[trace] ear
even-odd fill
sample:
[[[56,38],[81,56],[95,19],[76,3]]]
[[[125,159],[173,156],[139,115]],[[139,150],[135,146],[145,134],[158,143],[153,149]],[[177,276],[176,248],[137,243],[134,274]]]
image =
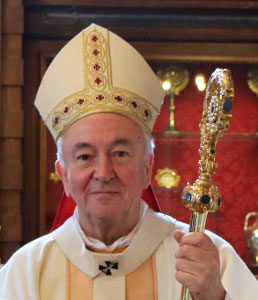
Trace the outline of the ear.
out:
[[[64,166],[62,166],[59,160],[56,160],[55,164],[55,168],[56,172],[61,179],[63,184],[66,195],[69,197],[71,196],[69,187],[69,183],[68,179],[67,170]]]
[[[150,156],[146,159],[145,164],[145,169],[146,183],[146,187],[147,187],[151,184],[151,180],[152,170],[154,162],[154,156],[152,155],[148,155]]]

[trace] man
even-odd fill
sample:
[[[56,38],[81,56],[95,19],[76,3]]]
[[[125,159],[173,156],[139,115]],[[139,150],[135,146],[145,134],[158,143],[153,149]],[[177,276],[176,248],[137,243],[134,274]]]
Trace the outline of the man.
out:
[[[187,226],[167,216],[156,213],[141,199],[142,192],[150,185],[151,171],[153,163],[153,147],[151,137],[151,131],[163,97],[163,93],[156,77],[144,60],[131,46],[117,36],[105,29],[96,25],[91,25],[78,35],[63,48],[53,61],[46,73],[39,89],[35,103],[49,129],[57,143],[57,154],[56,169],[63,182],[66,195],[73,198],[77,206],[73,215],[57,230],[26,245],[16,252],[0,272],[0,299],[92,299],[96,300],[123,299],[131,300],[172,299],[180,299],[181,288],[182,284],[187,286],[195,299],[241,299],[258,299],[258,286],[256,280],[228,243],[211,233],[195,233],[185,234]]]

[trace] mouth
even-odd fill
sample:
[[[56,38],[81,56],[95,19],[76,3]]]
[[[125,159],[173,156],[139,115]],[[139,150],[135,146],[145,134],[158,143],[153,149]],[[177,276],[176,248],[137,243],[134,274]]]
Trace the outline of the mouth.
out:
[[[118,192],[116,191],[104,191],[100,190],[102,191],[96,191],[90,193],[92,194],[118,194]]]

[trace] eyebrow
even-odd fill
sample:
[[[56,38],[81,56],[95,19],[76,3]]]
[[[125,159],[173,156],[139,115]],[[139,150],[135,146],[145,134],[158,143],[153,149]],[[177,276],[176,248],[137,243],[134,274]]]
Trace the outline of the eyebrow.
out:
[[[129,145],[131,144],[130,140],[129,140],[125,138],[117,138],[119,139],[115,139],[111,144],[112,147],[119,145]],[[76,151],[84,148],[93,148],[95,147],[91,144],[86,142],[82,142],[75,144],[73,148],[75,152]]]
[[[76,151],[83,148],[90,148],[94,146],[88,143],[82,142],[80,143],[78,143],[74,145],[74,148],[73,146],[74,151]]]
[[[115,140],[111,143],[112,146],[121,145],[130,145],[131,143],[131,141],[125,138],[119,138]]]

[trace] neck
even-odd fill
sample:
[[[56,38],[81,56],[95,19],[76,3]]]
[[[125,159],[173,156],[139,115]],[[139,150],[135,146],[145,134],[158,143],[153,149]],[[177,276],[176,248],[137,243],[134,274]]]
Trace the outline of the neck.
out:
[[[84,214],[79,211],[79,222],[82,229],[87,236],[100,240],[108,246],[118,239],[129,234],[137,224],[139,222],[141,215],[141,205],[139,205],[139,209],[132,216],[128,217],[128,213],[119,215],[115,217],[109,218],[94,218],[89,215],[85,217]]]

